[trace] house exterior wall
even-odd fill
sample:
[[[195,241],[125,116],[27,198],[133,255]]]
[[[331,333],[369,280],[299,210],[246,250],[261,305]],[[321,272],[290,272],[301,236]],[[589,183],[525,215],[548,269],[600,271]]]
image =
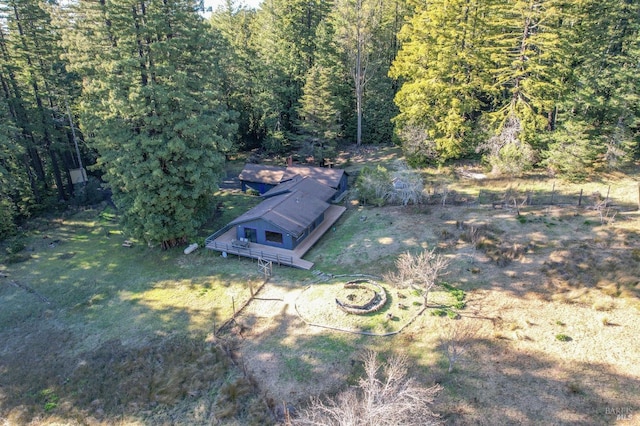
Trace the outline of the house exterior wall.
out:
[[[324,221],[324,212],[319,216],[318,216],[299,238],[296,238],[282,229],[262,219],[258,219],[245,222],[236,226],[236,239],[246,238],[247,234],[246,230],[251,229],[255,230],[255,243],[292,250],[296,248],[310,233],[314,229]],[[266,231],[282,233],[282,244],[267,240]],[[253,232],[249,231],[249,235]]]
[[[348,178],[346,174],[346,173],[342,175],[341,179],[337,188],[335,188],[337,191],[333,198],[333,199],[337,199],[340,195],[346,191],[348,187]]]
[[[275,187],[275,185],[267,184],[268,183],[257,182],[241,181],[241,187],[243,192],[245,192],[249,189],[252,189],[256,191],[261,195],[263,194],[274,187]]]

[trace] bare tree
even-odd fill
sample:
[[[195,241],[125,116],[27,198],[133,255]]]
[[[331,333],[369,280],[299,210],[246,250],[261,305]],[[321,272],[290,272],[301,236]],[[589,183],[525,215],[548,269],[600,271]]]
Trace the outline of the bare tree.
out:
[[[359,147],[362,142],[362,122],[365,87],[375,73],[374,69],[380,62],[376,60],[381,52],[375,48],[374,36],[382,21],[383,2],[379,0],[337,0],[334,6],[333,16],[338,45],[343,49],[349,64],[354,84],[355,94],[357,125],[356,130],[357,134],[356,141]]]
[[[492,166],[494,173],[500,173],[512,176],[520,175],[525,171],[531,168],[535,160],[535,153],[532,147],[528,143],[520,141],[520,135],[522,131],[522,124],[520,118],[514,115],[510,115],[505,121],[499,132],[477,147],[475,152],[486,152],[487,157],[489,162]]]
[[[473,248],[472,264],[475,264],[476,259],[476,255],[479,243],[482,238],[482,234],[479,227],[471,225],[467,230],[466,234]]]
[[[312,398],[310,406],[292,421],[292,425],[348,425],[352,426],[416,424],[425,425],[440,424],[439,416],[431,410],[435,397],[442,386],[436,385],[426,388],[407,377],[408,365],[408,357],[401,355],[392,357],[384,365],[379,362],[377,353],[367,350],[362,357],[364,364],[365,376],[361,378],[357,387],[351,388],[339,394],[335,399],[329,398],[324,401],[318,398]]]
[[[396,260],[395,264],[396,268],[396,272],[388,273],[384,278],[399,287],[412,287],[421,290],[424,301],[424,306],[427,307],[428,297],[429,293],[437,283],[437,279],[443,275],[450,262],[451,261],[441,254],[436,254],[434,249],[430,250],[424,250],[420,253],[416,255],[409,252],[402,253]]]
[[[394,201],[406,206],[410,203],[417,204],[421,203],[423,198],[424,188],[422,177],[418,171],[410,168],[405,162],[399,161],[395,165],[395,169],[392,173],[392,178],[393,190],[390,198]]]
[[[448,322],[450,323],[442,329],[442,333],[439,337],[440,345],[446,356],[449,363],[448,368],[448,373],[452,372],[455,365],[468,350],[478,331],[478,327],[462,320]]]

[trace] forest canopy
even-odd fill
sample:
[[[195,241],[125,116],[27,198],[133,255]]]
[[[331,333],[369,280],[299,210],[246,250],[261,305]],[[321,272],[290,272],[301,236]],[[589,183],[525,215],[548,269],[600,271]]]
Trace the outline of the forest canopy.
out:
[[[536,166],[576,180],[605,168],[621,167],[639,155],[640,4],[636,1],[480,0],[461,1],[371,0],[264,0],[258,9],[245,8],[240,1],[231,0],[205,17],[200,0],[77,0],[73,1],[1,0],[0,13],[0,238],[7,238],[28,216],[72,203],[89,203],[111,196],[130,234],[151,244],[167,247],[187,241],[211,212],[211,199],[224,168],[225,154],[257,148],[269,156],[295,152],[320,164],[334,157],[340,144],[400,144],[412,165],[480,157],[496,171],[515,175]],[[89,179],[73,179],[84,166]]]

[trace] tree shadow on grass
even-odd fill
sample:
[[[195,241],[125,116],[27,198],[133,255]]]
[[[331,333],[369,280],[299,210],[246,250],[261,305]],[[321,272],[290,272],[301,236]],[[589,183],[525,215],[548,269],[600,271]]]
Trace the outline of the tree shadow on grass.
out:
[[[272,421],[264,403],[255,392],[253,386],[206,334],[233,313],[227,298],[219,296],[231,292],[239,306],[249,295],[249,289],[232,283],[246,283],[246,274],[203,252],[184,257],[179,249],[162,252],[138,245],[128,248],[121,246],[120,236],[99,231],[91,224],[73,223],[43,230],[48,238],[37,236],[30,241],[34,256],[26,262],[9,266],[6,270],[8,277],[0,277],[0,342],[0,419],[12,424],[36,422],[55,422],[67,424],[110,424],[130,421],[155,423],[180,422],[191,424],[210,424],[220,419],[267,424]],[[59,241],[50,246],[48,241]]]
[[[442,414],[446,424],[574,424],[611,424],[619,413],[640,414],[640,406],[636,397],[640,391],[640,379],[631,372],[626,374],[604,363],[557,359],[537,350],[526,350],[510,345],[509,341],[472,337],[461,343],[471,348],[465,362],[457,365],[452,374],[446,374],[446,367],[437,361],[440,357],[437,346],[425,349],[432,352],[412,355],[416,366],[425,365],[425,360],[435,360],[424,368],[416,367],[415,377],[427,387],[439,382],[445,386],[433,410]],[[238,318],[235,331],[228,336],[236,339],[238,359],[274,405],[291,404],[295,407],[304,407],[311,396],[334,394],[357,382],[358,368],[357,358],[361,347],[373,347],[388,354],[407,351],[407,337],[403,334],[385,339],[360,336],[319,329],[305,325],[283,301],[271,300],[261,309],[249,310]],[[556,345],[574,345],[575,341],[563,342],[557,341]],[[417,338],[414,332],[409,340]]]
[[[225,419],[242,423],[269,424],[274,420],[254,386],[233,363],[221,346],[204,333],[189,333],[171,330],[142,330],[136,343],[118,338],[99,340],[97,344],[85,350],[89,338],[74,330],[62,327],[56,318],[43,315],[0,333],[6,346],[0,356],[0,418],[11,424],[23,424],[43,420],[66,423],[99,424],[123,421],[161,423],[176,421],[191,424],[208,424]],[[190,313],[182,309],[145,310],[139,307],[136,321],[158,323],[159,319],[168,323],[187,321]]]
[[[272,405],[276,407],[284,403],[296,406],[307,402],[310,396],[338,390],[343,386],[345,378],[350,376],[353,366],[353,354],[363,337],[347,333],[338,333],[308,326],[296,315],[285,301],[257,301],[252,302],[252,307],[237,318],[236,324],[228,330],[227,339],[236,339],[237,356],[242,366],[258,383]]]
[[[480,339],[473,339],[467,342],[459,342],[473,348],[473,357],[469,356],[467,362],[456,367],[453,373],[438,377],[446,389],[441,400],[446,408],[444,419],[447,424],[456,425],[475,424],[481,425],[508,424],[555,424],[578,425],[611,424],[616,422],[618,414],[630,414],[636,421],[640,413],[640,404],[636,396],[640,393],[640,378],[615,371],[609,365],[585,362],[573,362],[551,359],[543,353],[524,352],[510,347],[506,343]]]
[[[552,218],[531,214],[524,217],[524,224],[507,232],[499,230],[501,221],[497,220],[489,226],[498,230],[483,231],[490,236],[479,243],[479,248],[466,257],[458,256],[457,264],[460,268],[452,279],[460,283],[464,289],[483,288],[497,288],[519,298],[538,297],[545,300],[561,300],[564,294],[569,299],[577,294],[579,290],[598,290],[609,296],[640,297],[640,262],[640,232],[630,229],[602,226],[598,223],[591,223],[583,217],[571,215]],[[553,223],[558,231],[549,231],[544,226]],[[486,279],[491,279],[491,283],[485,283]],[[507,219],[515,221],[515,216]]]

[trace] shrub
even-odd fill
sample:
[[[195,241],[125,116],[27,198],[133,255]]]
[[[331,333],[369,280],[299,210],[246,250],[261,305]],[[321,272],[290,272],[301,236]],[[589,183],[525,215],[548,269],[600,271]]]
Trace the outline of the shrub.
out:
[[[572,181],[577,181],[585,178],[592,171],[592,165],[596,162],[600,149],[597,144],[594,144],[592,139],[589,135],[590,127],[585,124],[572,124],[559,128],[549,136],[547,151],[543,153],[544,159],[541,163],[545,166],[552,172],[560,175]]]
[[[375,352],[367,351],[362,357],[365,374],[358,382],[357,386],[350,387],[336,397],[323,399],[312,397],[309,407],[292,419],[292,425],[318,425],[322,424],[341,425],[351,424],[355,425],[374,424],[390,425],[395,424],[414,424],[419,418],[419,423],[425,425],[440,424],[440,417],[431,411],[435,397],[442,386],[424,387],[421,383],[408,376],[409,366],[408,358],[402,355],[393,357],[383,364],[379,362]]]
[[[12,235],[16,232],[16,226],[15,222],[16,210],[12,202],[7,198],[0,198],[0,241],[4,240]]]
[[[459,301],[455,303],[454,302],[453,306],[455,309],[459,309],[460,310],[465,308],[466,306],[466,302],[464,301]]]
[[[387,169],[381,166],[373,167],[365,167],[361,171],[355,183],[355,189],[358,196],[358,200],[366,204],[372,204],[380,207],[385,204],[392,189],[391,178]]]
[[[561,333],[560,333],[555,336],[556,340],[563,342],[567,342],[572,340],[572,338],[565,334]]]
[[[457,313],[453,311],[449,310],[448,309],[446,313],[448,317],[452,319],[456,319],[460,318],[460,315]]]
[[[478,146],[477,152],[487,152],[484,159],[490,164],[493,172],[510,176],[515,176],[520,175],[531,168],[536,160],[533,148],[527,143],[521,140],[522,126],[519,118],[514,115],[510,115],[507,119],[498,134],[490,138],[484,143]]]
[[[78,206],[99,204],[101,202],[109,198],[111,194],[111,192],[102,188],[102,182],[98,179],[92,176],[89,176],[85,185],[77,184],[74,189],[74,197],[70,200],[70,204]]]

